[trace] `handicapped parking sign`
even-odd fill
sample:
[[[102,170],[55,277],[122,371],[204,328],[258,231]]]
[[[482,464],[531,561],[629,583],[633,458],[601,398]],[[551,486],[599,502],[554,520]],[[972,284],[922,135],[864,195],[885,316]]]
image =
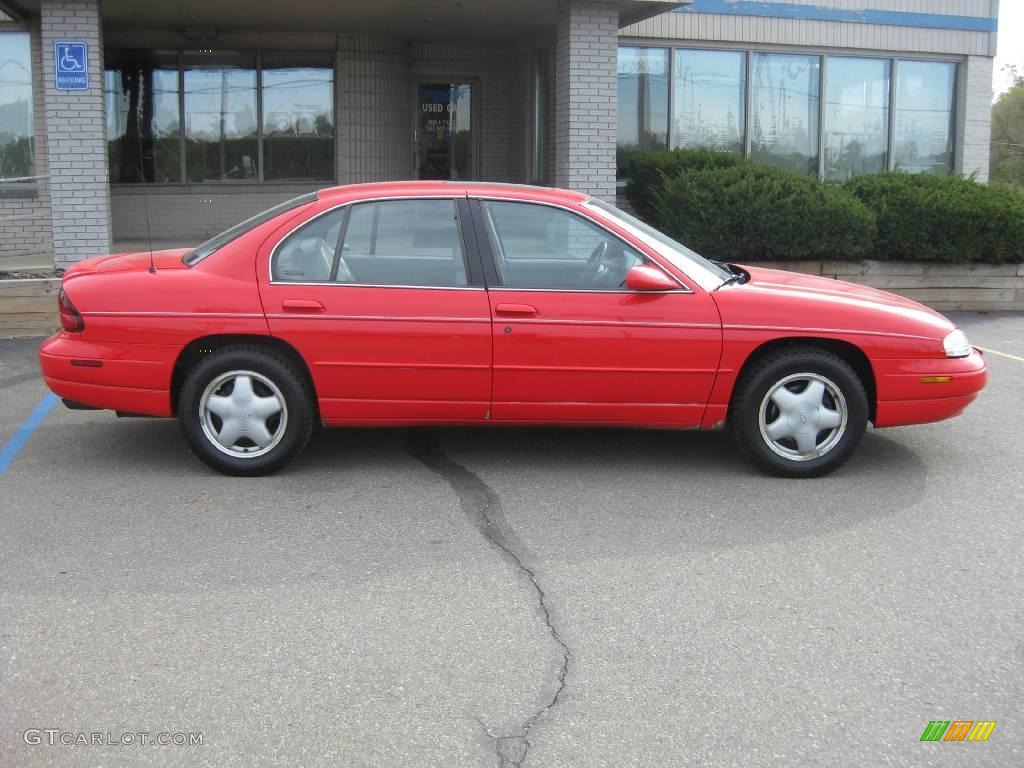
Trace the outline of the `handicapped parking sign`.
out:
[[[56,89],[67,91],[84,91],[89,89],[88,60],[88,48],[86,42],[74,41],[59,41],[55,44],[55,67]]]

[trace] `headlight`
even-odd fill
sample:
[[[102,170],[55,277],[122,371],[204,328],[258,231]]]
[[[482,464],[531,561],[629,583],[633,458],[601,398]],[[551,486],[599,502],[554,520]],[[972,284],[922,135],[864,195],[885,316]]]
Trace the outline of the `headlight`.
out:
[[[944,348],[948,358],[957,358],[966,357],[971,354],[971,346],[965,334],[960,329],[956,329],[946,336],[944,340]]]

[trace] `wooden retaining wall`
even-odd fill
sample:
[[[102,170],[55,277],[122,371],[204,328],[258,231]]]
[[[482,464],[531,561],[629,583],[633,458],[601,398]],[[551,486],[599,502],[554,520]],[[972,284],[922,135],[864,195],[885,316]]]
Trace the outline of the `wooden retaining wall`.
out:
[[[971,264],[956,265],[909,262],[884,262],[876,261],[846,262],[825,260],[805,262],[755,262],[750,265],[828,276],[897,293],[919,301],[941,311],[964,310],[987,311],[1024,311],[1024,264],[998,266]],[[56,300],[61,281],[56,278],[43,279],[0,280],[0,337],[33,336],[49,335],[60,326]]]
[[[57,295],[60,289],[60,278],[49,278],[47,279],[26,279],[0,280],[0,337],[43,336],[52,334],[60,325],[57,303]]]
[[[892,262],[872,261],[850,262],[824,260],[804,262],[758,262],[750,265],[821,275],[864,285],[902,295],[920,302],[940,311],[967,310],[979,311],[1024,310],[1024,264],[997,265],[969,264],[940,264],[921,262]]]

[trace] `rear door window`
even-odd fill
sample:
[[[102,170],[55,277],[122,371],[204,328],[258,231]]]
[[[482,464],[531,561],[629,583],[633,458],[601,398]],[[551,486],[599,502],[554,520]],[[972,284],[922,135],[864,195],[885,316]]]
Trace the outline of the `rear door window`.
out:
[[[449,199],[424,199],[371,202],[353,205],[343,236],[336,277],[338,283],[435,287],[459,287],[468,285],[465,253],[461,239],[454,201]]]

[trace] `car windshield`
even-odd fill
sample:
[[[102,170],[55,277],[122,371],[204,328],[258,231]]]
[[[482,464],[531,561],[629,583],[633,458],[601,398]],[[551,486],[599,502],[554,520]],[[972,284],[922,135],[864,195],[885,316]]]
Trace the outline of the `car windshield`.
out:
[[[203,243],[183,257],[183,261],[187,266],[192,266],[242,235],[281,214],[315,201],[318,194],[314,192],[294,198],[271,208],[228,229]]]
[[[701,256],[689,248],[652,227],[641,220],[605,202],[595,199],[589,199],[586,204],[606,218],[622,227],[654,249],[694,280],[705,290],[712,290],[719,287],[731,277],[730,273],[713,262]]]

